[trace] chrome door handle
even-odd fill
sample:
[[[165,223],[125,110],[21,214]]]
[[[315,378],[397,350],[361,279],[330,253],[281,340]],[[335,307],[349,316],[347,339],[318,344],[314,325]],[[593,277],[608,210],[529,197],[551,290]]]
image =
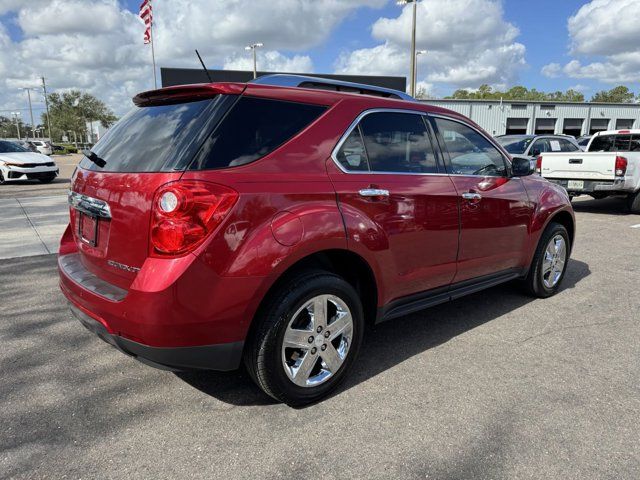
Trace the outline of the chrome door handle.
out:
[[[362,189],[358,192],[360,196],[365,197],[389,197],[389,191],[384,189],[379,189],[369,188],[367,189]]]
[[[462,198],[466,199],[464,200],[474,201],[476,202],[481,200],[482,196],[478,193],[467,192],[462,194]]]

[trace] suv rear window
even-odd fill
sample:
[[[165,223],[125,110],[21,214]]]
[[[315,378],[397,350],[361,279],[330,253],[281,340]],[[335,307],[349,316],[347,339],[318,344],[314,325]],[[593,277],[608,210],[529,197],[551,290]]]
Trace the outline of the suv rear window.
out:
[[[205,136],[235,101],[236,96],[220,95],[210,99],[185,103],[134,108],[118,121],[91,150],[104,162],[104,166],[99,166],[85,157],[80,164],[83,169],[111,172],[154,172],[186,169]]]
[[[245,165],[267,155],[308,126],[326,110],[324,106],[250,97],[241,97],[219,126],[211,133],[189,169],[215,169]]]

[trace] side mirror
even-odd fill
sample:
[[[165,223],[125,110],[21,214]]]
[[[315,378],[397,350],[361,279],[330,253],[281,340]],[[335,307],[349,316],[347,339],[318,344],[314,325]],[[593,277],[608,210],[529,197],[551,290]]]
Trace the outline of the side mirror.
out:
[[[533,173],[533,169],[531,165],[531,161],[529,159],[521,157],[514,157],[512,160],[512,168],[513,176],[519,177],[531,175]]]

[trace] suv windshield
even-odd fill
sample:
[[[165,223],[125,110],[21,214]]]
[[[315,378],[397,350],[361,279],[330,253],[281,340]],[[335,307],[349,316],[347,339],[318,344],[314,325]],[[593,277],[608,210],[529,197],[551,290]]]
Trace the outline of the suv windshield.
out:
[[[237,97],[229,95],[219,95],[211,99],[184,103],[134,108],[115,124],[91,150],[102,162],[92,162],[86,156],[79,165],[85,169],[112,172],[153,172],[185,169],[202,143],[206,132],[210,130],[212,124],[216,124],[233,103]]]
[[[8,141],[0,141],[0,153],[16,153],[29,152],[29,150],[16,143]]]
[[[501,137],[497,137],[496,139],[500,144],[508,153],[513,154],[524,154],[531,142],[532,142],[533,138],[529,137],[515,136],[505,136]]]

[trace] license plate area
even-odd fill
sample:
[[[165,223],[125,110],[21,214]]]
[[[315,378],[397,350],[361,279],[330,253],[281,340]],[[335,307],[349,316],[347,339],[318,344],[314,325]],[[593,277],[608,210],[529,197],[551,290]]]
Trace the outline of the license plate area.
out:
[[[82,212],[78,212],[78,236],[81,241],[93,247],[97,247],[98,237],[98,225],[99,219],[96,217],[88,215]]]
[[[567,189],[570,190],[580,190],[584,189],[584,181],[580,180],[569,180],[567,183]]]

